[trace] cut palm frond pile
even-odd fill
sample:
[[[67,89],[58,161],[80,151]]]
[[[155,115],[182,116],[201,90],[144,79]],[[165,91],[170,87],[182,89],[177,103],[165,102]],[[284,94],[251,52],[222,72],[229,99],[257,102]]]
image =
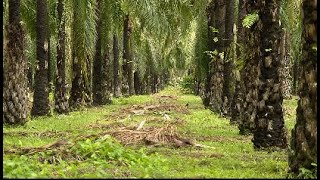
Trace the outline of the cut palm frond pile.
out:
[[[157,146],[162,145],[167,145],[177,147],[192,146],[204,148],[202,147],[208,147],[210,146],[200,145],[202,144],[197,144],[192,140],[184,138],[183,138],[177,133],[177,129],[174,125],[174,122],[173,122],[165,124],[162,128],[155,127],[151,127],[145,128],[142,130],[136,130],[125,128],[120,128],[110,133],[110,135],[119,140],[122,144],[127,145],[141,144]],[[140,125],[137,129],[141,129]]]

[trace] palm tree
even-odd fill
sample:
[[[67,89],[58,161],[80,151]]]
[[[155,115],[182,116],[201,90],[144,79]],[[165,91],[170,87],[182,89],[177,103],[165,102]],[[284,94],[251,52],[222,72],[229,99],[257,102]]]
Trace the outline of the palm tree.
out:
[[[49,102],[49,97],[48,74],[48,50],[49,46],[48,37],[48,32],[49,28],[48,23],[48,13],[47,0],[37,0],[36,30],[37,34],[37,48],[36,46],[38,64],[36,69],[35,80],[35,84],[33,102],[33,106],[31,111],[31,115],[35,117],[36,116],[40,116],[49,114],[50,109]]]
[[[57,73],[55,87],[55,111],[59,113],[68,113],[69,111],[69,106],[68,101],[66,95],[66,73],[65,68],[66,64],[65,51],[65,19],[63,18],[64,4],[63,0],[59,0],[57,8],[59,25],[58,32],[57,56]]]
[[[6,28],[6,37],[7,37],[5,58],[4,65],[3,100],[3,123],[12,124],[25,124],[27,121],[27,77],[26,79],[27,62],[24,53],[25,33],[21,24],[20,11],[20,0],[16,0],[14,1],[9,1],[8,8],[9,6],[9,22]]]
[[[120,95],[120,78],[120,74],[119,57],[119,51],[118,38],[116,34],[114,34],[113,37],[113,58],[114,56],[113,65],[113,89],[114,97],[119,97]]]
[[[110,13],[114,13],[114,3],[118,3],[116,2],[108,0],[103,0],[101,3],[101,12],[100,17],[102,22],[101,23],[101,36],[102,34],[101,41],[102,66],[101,73],[102,71],[101,84],[102,100],[102,104],[107,104],[111,103],[111,93],[113,90],[113,76],[112,78],[113,71],[111,55],[112,38],[112,34],[113,34],[112,30],[115,32],[117,28],[113,20],[114,15]],[[115,19],[117,16],[114,17]]]
[[[96,47],[94,59],[93,72],[93,84],[92,88],[93,96],[93,103],[97,105],[101,105],[102,103],[102,79],[103,79],[102,74],[102,63],[101,44],[102,33],[101,30],[102,21],[101,14],[102,14],[101,11],[102,8],[101,3],[102,0],[97,0],[97,10],[96,8],[97,14],[96,30],[97,32]]]
[[[134,90],[133,63],[132,54],[131,56],[132,51],[131,34],[133,30],[132,27],[132,23],[130,19],[129,14],[126,14],[124,19],[123,32],[123,60],[124,60],[123,64],[126,82],[125,86],[127,86],[128,87],[129,95],[133,95],[135,94]]]
[[[281,91],[283,95],[283,98],[287,99],[291,98],[292,90],[291,91],[292,85],[292,80],[290,72],[292,68],[290,60],[290,56],[289,51],[290,48],[289,37],[288,33],[286,29],[284,29],[282,34],[281,41],[281,58],[282,58],[281,62],[280,71],[281,87]]]
[[[102,91],[102,104],[109,104],[113,101],[111,101],[112,83],[112,78],[111,73],[112,75],[111,59],[109,50],[109,46],[108,44],[105,48],[104,56],[102,59],[102,80],[101,93]]]
[[[279,22],[280,18],[280,0],[276,0],[274,1],[267,1],[263,4],[261,3],[256,4],[260,9],[259,15],[262,24],[261,33],[260,59],[259,62],[260,69],[259,78],[258,95],[257,114],[255,118],[255,129],[253,135],[253,143],[255,148],[265,148],[272,147],[287,148],[287,140],[284,123],[282,105],[283,97],[280,88],[280,83],[279,70],[282,58],[279,53],[282,29]]]
[[[316,1],[304,0],[302,5],[303,9],[303,26],[304,30],[302,35],[303,39],[303,58],[301,64],[302,68],[302,72],[299,87],[299,96],[300,98],[298,102],[297,115],[296,123],[292,133],[291,143],[289,157],[289,163],[290,171],[297,175],[299,174],[299,168],[305,168],[316,172],[317,166],[316,167],[317,159],[317,17],[315,16],[317,13],[317,6]]]
[[[230,114],[230,112],[229,108],[232,101],[232,97],[234,90],[234,82],[233,72],[234,66],[233,51],[232,44],[234,35],[233,34],[233,27],[235,20],[235,0],[229,0],[226,5],[226,9],[225,28],[225,40],[224,44],[225,50],[224,48],[225,53],[224,60],[224,74],[223,93],[222,97],[223,103],[222,112],[225,116]]]
[[[134,86],[135,92],[138,96],[138,94],[142,94],[142,84],[141,80],[140,73],[139,71],[135,71],[134,74]]]
[[[241,69],[240,72],[236,70],[235,77],[236,82],[235,85],[235,92],[233,95],[233,96],[230,108],[230,113],[231,111],[230,118],[230,124],[238,124],[239,122],[239,118],[241,117],[242,109],[241,109],[243,104],[244,96],[244,82],[242,81],[244,72],[244,69]]]
[[[258,47],[260,43],[259,28],[260,20],[253,21],[254,23],[249,25],[244,23],[246,19],[248,19],[250,14],[246,16],[244,15],[250,12],[253,12],[252,15],[261,8],[253,2],[245,0],[239,0],[239,21],[242,23],[239,26],[239,40],[240,48],[240,54],[239,58],[243,60],[243,75],[241,72],[241,81],[244,82],[243,97],[242,104],[240,104],[240,116],[238,124],[239,134],[244,135],[251,134],[255,127],[254,121],[256,114],[256,105],[258,97],[258,68],[258,62],[259,56]],[[241,51],[242,47],[244,51]]]
[[[91,65],[92,59],[94,55],[94,45],[96,38],[96,32],[95,25],[96,27],[95,1],[91,0],[88,1],[84,0],[72,0],[73,8],[72,41],[72,49],[73,71],[72,86],[70,94],[69,103],[71,107],[76,109],[82,106],[91,104],[91,91],[90,87],[91,81]]]
[[[223,83],[224,79],[223,78],[223,58],[224,54],[223,50],[224,44],[223,38],[224,40],[225,25],[224,27],[225,21],[225,4],[223,0],[218,0],[216,1],[211,1],[208,7],[208,42],[209,52],[212,57],[211,61],[209,65],[209,75],[207,83],[208,83],[207,87],[209,88],[207,93],[208,98],[209,108],[213,111],[221,114],[221,109],[223,101],[222,102]]]
[[[196,33],[196,39],[194,51],[195,51],[194,55],[195,55],[194,61],[195,67],[195,78],[199,86],[197,86],[197,92],[199,96],[200,94],[204,105],[207,106],[209,105],[208,99],[204,96],[203,97],[201,92],[205,92],[207,90],[206,89],[202,87],[204,83],[208,86],[209,84],[205,82],[206,77],[209,70],[209,56],[205,55],[204,53],[208,48],[208,35],[207,20],[205,8],[203,8],[199,13],[199,14],[196,20],[197,24]]]

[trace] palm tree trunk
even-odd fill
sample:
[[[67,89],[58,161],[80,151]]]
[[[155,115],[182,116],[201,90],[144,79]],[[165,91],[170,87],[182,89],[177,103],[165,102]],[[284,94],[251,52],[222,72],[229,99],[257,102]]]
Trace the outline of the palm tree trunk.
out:
[[[222,110],[224,115],[228,115],[230,114],[230,110],[229,110],[231,102],[232,102],[232,96],[234,92],[234,83],[235,83],[233,75],[234,67],[234,63],[232,47],[233,37],[233,27],[235,20],[235,14],[234,16],[235,8],[235,0],[229,0],[226,5],[226,9],[225,28],[225,40],[224,44],[225,48],[224,67],[224,76],[223,93],[222,98],[223,102],[223,106]]]
[[[252,133],[255,127],[254,120],[257,112],[256,110],[256,106],[258,98],[258,76],[257,78],[258,70],[258,65],[257,61],[258,58],[257,51],[252,49],[251,52],[254,57],[252,58],[254,59],[247,59],[247,62],[244,69],[244,75],[242,80],[244,83],[244,93],[242,106],[240,106],[241,109],[239,125],[238,127],[239,129],[239,133],[242,135],[246,135]],[[257,36],[257,31],[256,31],[252,33],[252,36]],[[250,47],[254,47],[254,43],[253,42]]]
[[[36,116],[40,116],[49,114],[50,109],[49,104],[49,97],[48,74],[48,44],[49,46],[48,37],[48,30],[49,30],[47,18],[48,17],[48,13],[47,0],[37,0],[37,21],[36,25],[37,37],[37,55],[38,65],[36,69],[35,78],[35,87],[33,101],[33,106],[31,112],[31,116],[35,117]]]
[[[114,97],[119,97],[120,95],[120,81],[119,83],[120,77],[119,79],[120,75],[119,58],[119,51],[118,42],[118,38],[116,34],[114,34],[113,37],[113,53],[114,57],[113,66],[113,75],[114,83],[113,88]]]
[[[97,18],[96,29],[97,35],[96,44],[96,48],[94,60],[93,71],[93,86],[92,90],[93,94],[93,104],[98,105],[102,105],[102,80],[103,79],[102,74],[102,64],[101,45],[101,40],[102,36],[101,27],[102,23],[101,18],[101,13],[99,8],[101,8],[101,0],[98,0],[97,3],[97,10],[96,8],[97,14]]]
[[[244,75],[244,70],[243,68],[240,72],[236,71],[236,80],[235,91],[232,101],[230,109],[231,113],[230,116],[231,116],[230,120],[230,124],[239,124],[239,120],[241,116],[241,109],[243,105],[244,95],[244,85],[243,78],[244,80],[243,73]]]
[[[28,83],[28,87],[30,91],[33,91],[33,72],[32,65],[28,65],[28,71],[27,75]]]
[[[148,66],[147,65],[147,69],[145,75],[146,92],[146,94],[150,94],[152,93],[151,86],[151,70],[150,68],[152,67]]]
[[[20,0],[13,1],[9,1],[9,22],[6,28],[7,32],[7,41],[5,57],[4,62],[5,66],[3,76],[3,123],[10,124],[25,124],[27,121],[27,103],[28,99],[27,88],[27,78],[25,73],[27,69],[27,60],[24,54],[25,40],[25,33],[20,22],[21,21],[20,14]]]
[[[134,74],[134,83],[135,93],[138,94],[142,94],[142,84],[140,75],[139,71],[136,71]]]
[[[68,101],[66,95],[67,92],[66,87],[66,72],[65,67],[66,69],[65,46],[65,20],[63,19],[63,15],[64,7],[63,0],[59,0],[57,8],[59,24],[58,33],[57,55],[57,74],[55,88],[55,111],[59,113],[67,113],[70,111]]]
[[[237,41],[238,45],[236,49],[236,55],[238,59],[240,58],[242,53],[245,53],[241,51],[244,48],[245,44],[245,30],[242,24],[242,22],[245,17],[247,13],[246,7],[247,5],[247,0],[239,0],[238,8],[237,29]]]
[[[209,81],[209,108],[213,111],[221,114],[221,108],[223,103],[222,99],[223,85],[224,78],[223,77],[223,59],[220,54],[223,53],[224,41],[223,42],[225,29],[224,23],[225,25],[225,4],[223,0],[216,0],[218,1],[213,1],[209,4],[208,11],[208,43],[209,51],[213,52],[213,59],[209,65],[210,69],[208,70],[212,73]]]
[[[84,74],[85,90],[86,94],[85,99],[86,105],[91,106],[92,104],[92,73],[93,75],[92,70],[92,61],[89,56],[90,55],[87,55],[86,59],[85,63],[86,61],[86,70],[87,72],[85,76]]]
[[[47,69],[48,76],[47,74],[48,80],[48,85],[49,93],[52,92],[52,87],[53,89],[52,84],[53,86],[52,81],[52,70],[53,72],[52,62],[50,54],[51,53],[50,36],[50,30],[48,30],[48,35],[47,39],[48,37],[47,43],[48,41],[48,71]]]
[[[281,62],[280,71],[281,87],[281,91],[283,95],[283,98],[287,99],[291,98],[291,94],[292,94],[291,90],[292,86],[292,81],[290,72],[291,70],[290,56],[288,52],[290,47],[289,45],[290,45],[288,37],[289,37],[287,32],[288,31],[284,30],[282,35],[281,44],[281,58],[282,58]]]
[[[255,124],[256,126],[253,135],[253,143],[255,148],[267,148],[272,147],[287,148],[287,140],[285,130],[282,106],[283,99],[280,87],[280,80],[279,71],[282,59],[279,53],[280,51],[280,45],[282,29],[279,23],[280,17],[280,0],[275,0],[273,1],[267,1],[263,4],[258,4],[260,8],[259,16],[261,20],[262,25],[260,38],[261,38],[260,56],[259,65],[260,67],[258,96],[257,113],[255,120]]]
[[[124,89],[124,93],[129,93],[129,95],[135,94],[134,93],[134,88],[132,80],[133,80],[133,74],[131,54],[131,45],[130,40],[132,29],[132,25],[130,21],[129,14],[125,15],[124,23],[123,38],[123,60],[124,58],[123,67],[124,76],[123,78],[125,81],[123,86],[128,87]]]
[[[95,41],[96,39],[95,18],[91,15],[95,13],[95,6],[96,6],[94,1],[79,1],[75,0],[72,1],[73,7],[72,36],[72,67],[73,71],[72,81],[72,85],[70,93],[69,104],[72,109],[77,109],[82,106],[91,105],[92,103],[92,64],[94,56]],[[87,8],[92,5],[94,8]]]
[[[102,78],[101,76],[102,81],[101,82],[102,102],[103,105],[112,103],[111,102],[111,93],[112,89],[111,85],[112,81],[111,72],[111,60],[109,52],[109,46],[108,46],[105,48],[104,57],[102,60]]]
[[[134,83],[134,68],[133,59],[134,61],[132,49],[133,49],[133,42],[131,34],[129,37],[129,55],[130,59],[129,57],[128,70],[128,79],[129,91],[129,95],[133,95],[135,94]],[[131,29],[130,31],[132,31]]]
[[[259,48],[260,40],[259,35],[258,22],[254,24],[249,28],[244,28],[241,23],[246,13],[255,11],[259,10],[259,6],[255,5],[253,2],[245,0],[240,0],[239,3],[240,12],[239,13],[239,28],[240,58],[241,56],[244,60],[245,65],[243,71],[243,76],[241,73],[241,80],[244,84],[242,92],[243,92],[243,98],[242,103],[240,106],[240,115],[238,127],[239,129],[239,134],[244,135],[251,134],[255,127],[254,121],[256,114],[256,106],[258,98],[258,76],[259,68],[258,70]],[[242,48],[244,49],[240,50]]]
[[[317,165],[313,165],[317,163],[317,48],[316,50],[317,44],[317,6],[316,1],[304,0],[302,5],[304,17],[303,18],[303,26],[304,30],[302,35],[304,39],[303,48],[303,56],[301,64],[302,68],[302,72],[299,87],[299,94],[300,98],[298,102],[296,125],[292,131],[291,146],[291,150],[289,154],[289,163],[290,171],[297,175],[299,174],[299,168],[305,168],[317,173]]]

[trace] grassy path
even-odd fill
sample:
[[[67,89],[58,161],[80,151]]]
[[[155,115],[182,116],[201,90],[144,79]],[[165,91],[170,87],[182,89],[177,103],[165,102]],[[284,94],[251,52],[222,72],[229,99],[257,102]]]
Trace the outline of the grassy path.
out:
[[[204,109],[200,98],[189,94],[183,94],[176,88],[171,87],[153,95],[134,96],[126,98],[113,99],[112,105],[84,109],[65,115],[56,115],[49,117],[38,118],[28,122],[25,127],[4,127],[3,143],[4,147],[4,177],[21,177],[85,178],[121,178],[125,177],[138,178],[144,177],[161,178],[269,178],[285,178],[287,169],[287,151],[270,152],[254,150],[251,141],[251,136],[239,136],[237,127],[229,125],[229,120],[220,117],[208,110]],[[128,133],[135,132],[143,120],[145,122],[140,132],[152,129],[158,131],[168,125],[181,137],[189,139],[197,143],[211,147],[212,148],[201,148],[193,146],[178,147],[174,142],[148,146],[142,141],[137,141]],[[296,100],[284,100],[286,126],[290,135],[292,129],[295,122],[295,116]],[[49,144],[61,141],[65,143],[60,146],[45,148]],[[151,130],[143,135],[152,136]],[[127,134],[123,133],[123,129],[127,129]],[[26,152],[26,147],[30,147],[30,151]],[[110,131],[118,132],[108,135]]]

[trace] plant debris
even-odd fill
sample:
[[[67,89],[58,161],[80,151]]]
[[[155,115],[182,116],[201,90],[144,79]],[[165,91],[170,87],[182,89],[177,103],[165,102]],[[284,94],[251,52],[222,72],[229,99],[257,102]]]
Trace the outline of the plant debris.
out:
[[[20,132],[3,132],[3,135],[6,136],[28,136],[45,137],[64,137],[69,135],[73,133],[70,131],[65,132],[53,131],[36,132],[18,131]]]
[[[131,105],[127,107],[120,109],[119,111],[113,112],[106,117],[114,119],[118,120],[121,119],[126,118],[130,115],[141,115],[154,114],[156,113],[161,114],[161,112],[170,112],[172,111],[184,114],[190,114],[190,112],[187,107],[181,105],[173,104],[169,104],[165,103],[167,104],[148,105]]]

